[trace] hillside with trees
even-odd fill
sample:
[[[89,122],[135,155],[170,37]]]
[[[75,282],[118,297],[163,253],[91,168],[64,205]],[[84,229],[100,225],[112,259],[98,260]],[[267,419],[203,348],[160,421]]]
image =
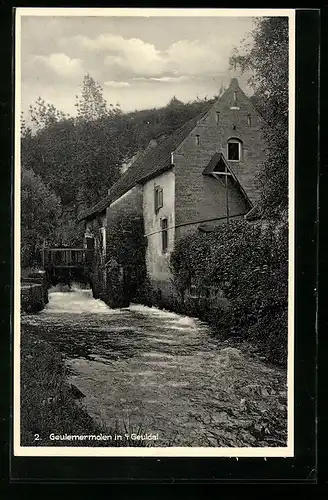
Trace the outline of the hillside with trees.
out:
[[[48,204],[53,202],[52,211],[45,213],[44,217],[49,223],[49,231],[45,234],[38,222],[34,229],[38,236],[35,240],[35,244],[31,245],[28,235],[28,230],[24,230],[25,214],[22,218],[22,254],[24,266],[38,257],[38,250],[43,240],[60,245],[80,245],[82,240],[82,228],[76,222],[79,214],[100,200],[121,174],[121,165],[147,146],[150,140],[169,134],[202,111],[204,107],[209,101],[199,100],[184,104],[173,96],[166,107],[123,113],[119,105],[108,104],[103,96],[103,88],[89,75],[85,75],[83,82],[81,94],[76,97],[77,115],[73,117],[65,114],[40,98],[29,108],[29,121],[33,126],[28,126],[23,116],[21,122],[21,163],[23,172],[22,181],[23,193],[27,189],[38,197],[40,182],[47,191]],[[22,214],[30,212],[34,213],[34,205],[29,204],[29,198],[22,196]],[[38,214],[33,214],[34,220],[38,221]],[[29,184],[25,185],[27,178],[27,171],[29,176]]]

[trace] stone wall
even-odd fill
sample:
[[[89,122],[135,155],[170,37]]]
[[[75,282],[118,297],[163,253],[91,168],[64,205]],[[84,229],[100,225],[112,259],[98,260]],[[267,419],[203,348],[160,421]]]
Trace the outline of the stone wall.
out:
[[[136,216],[142,216],[143,205],[142,198],[142,188],[139,186],[135,186],[117,200],[112,203],[107,209],[106,216],[107,221],[107,225],[110,225],[110,222],[115,220],[123,215],[125,216],[130,215],[133,217]],[[110,237],[107,232],[107,238]]]
[[[174,153],[176,197],[175,210],[176,226],[194,221],[226,216],[226,192],[224,184],[212,177],[203,175],[203,171],[215,153],[222,153],[227,160],[227,144],[229,139],[236,139],[242,141],[242,153],[240,161],[227,161],[230,167],[237,177],[252,203],[256,203],[259,192],[256,186],[256,179],[262,159],[265,145],[261,133],[264,123],[249,100],[234,81],[221,99],[214,104],[206,115],[201,119],[196,127],[182,143]],[[233,181],[229,178],[228,191],[229,196],[228,203],[231,216],[246,213],[251,208]],[[177,228],[176,233],[177,239],[190,231],[197,229],[197,225],[193,226],[188,225]],[[236,92],[236,103],[234,99],[234,92]]]

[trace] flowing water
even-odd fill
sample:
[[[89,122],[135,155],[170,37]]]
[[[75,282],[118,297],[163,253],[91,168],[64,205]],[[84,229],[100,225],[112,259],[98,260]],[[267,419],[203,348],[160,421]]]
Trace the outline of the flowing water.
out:
[[[89,414],[97,420],[113,428],[116,422],[133,430],[141,426],[143,433],[152,433],[159,436],[153,446],[285,446],[285,407],[281,398],[285,398],[285,371],[267,365],[251,356],[245,349],[226,350],[230,343],[216,341],[207,325],[196,319],[157,309],[136,305],[123,309],[111,309],[103,302],[92,297],[91,291],[74,287],[71,291],[50,290],[47,308],[37,314],[22,316],[22,323],[51,343],[63,354],[71,382],[84,394],[83,403]]]

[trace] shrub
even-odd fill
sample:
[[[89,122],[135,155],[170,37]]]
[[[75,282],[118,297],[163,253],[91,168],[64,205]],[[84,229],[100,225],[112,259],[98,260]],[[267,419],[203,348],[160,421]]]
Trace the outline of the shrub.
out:
[[[209,321],[222,336],[236,336],[244,338],[252,338],[262,346],[269,358],[279,361],[282,348],[286,353],[287,325],[286,315],[288,299],[288,227],[286,219],[279,221],[261,221],[253,223],[241,220],[218,226],[213,232],[192,234],[179,241],[171,257],[171,268],[177,289],[187,310],[192,306],[187,292],[192,285],[197,288],[200,298],[193,301],[192,308],[198,316]],[[222,300],[211,299],[208,292],[211,288],[219,292],[229,302],[229,307],[225,307]]]

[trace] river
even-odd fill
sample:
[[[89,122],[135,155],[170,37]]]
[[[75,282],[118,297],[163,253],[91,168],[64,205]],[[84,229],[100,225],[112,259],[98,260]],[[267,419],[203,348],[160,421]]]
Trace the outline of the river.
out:
[[[136,305],[123,309],[111,309],[103,302],[93,298],[90,290],[79,289],[76,285],[71,291],[50,290],[47,307],[37,314],[23,316],[21,321],[62,352],[68,369],[69,381],[84,394],[83,405],[93,418],[111,428],[117,423],[135,433],[140,426],[142,433],[152,433],[159,436],[153,446],[286,446],[286,371],[269,365],[254,356],[245,345],[231,346],[231,341],[217,341],[207,325],[196,319],[157,309]]]

